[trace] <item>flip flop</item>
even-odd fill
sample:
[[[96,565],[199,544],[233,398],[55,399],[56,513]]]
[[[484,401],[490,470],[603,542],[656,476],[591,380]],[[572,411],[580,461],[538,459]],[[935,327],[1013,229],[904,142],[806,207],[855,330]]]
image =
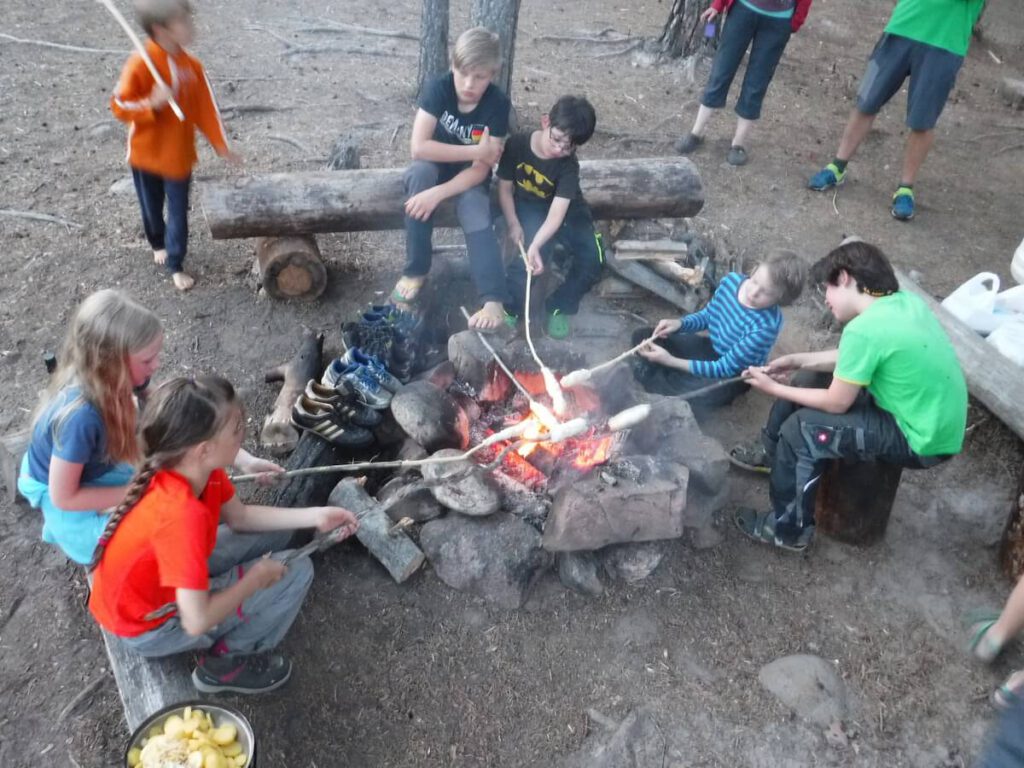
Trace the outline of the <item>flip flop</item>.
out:
[[[995,708],[1004,711],[1014,707],[1020,703],[1022,694],[1024,690],[1024,670],[1018,670],[1010,675],[991,695],[991,702]],[[1011,686],[1011,681],[1020,676],[1016,684]]]
[[[416,285],[411,291],[407,291],[404,295],[400,293],[398,283],[393,289],[388,299],[394,304],[408,305],[414,303],[423,289],[426,283],[427,277],[424,276],[417,287]],[[401,283],[404,280],[412,280],[417,278],[408,278],[404,276],[397,282]]]
[[[468,322],[468,327],[472,330],[486,334],[490,334],[498,332],[508,328],[506,320],[506,314],[502,308],[500,317],[494,316],[496,323],[491,327],[483,327],[475,326]],[[471,319],[484,312],[484,308],[482,308],[472,315]]]
[[[1004,647],[995,643],[988,635],[988,631],[998,620],[1001,612],[986,608],[969,611],[964,617],[964,622],[969,635],[966,651],[985,663],[990,663],[996,659]]]
[[[760,512],[746,507],[742,507],[734,513],[734,522],[742,533],[752,539],[761,543],[772,545],[785,550],[795,552],[802,552],[806,550],[813,538],[814,526],[805,526],[796,542],[787,542],[776,535],[775,530],[774,512]]]

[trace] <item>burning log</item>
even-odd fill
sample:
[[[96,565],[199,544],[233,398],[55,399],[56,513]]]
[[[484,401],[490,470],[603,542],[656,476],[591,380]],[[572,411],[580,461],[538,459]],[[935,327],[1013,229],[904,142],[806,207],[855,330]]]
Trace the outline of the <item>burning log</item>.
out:
[[[324,335],[305,328],[298,352],[289,362],[272,369],[265,374],[265,383],[280,381],[284,382],[271,413],[265,419],[260,438],[261,443],[277,456],[294,450],[299,440],[299,433],[291,424],[291,412],[296,400],[302,393],[309,379],[318,379],[322,370],[322,351]]]

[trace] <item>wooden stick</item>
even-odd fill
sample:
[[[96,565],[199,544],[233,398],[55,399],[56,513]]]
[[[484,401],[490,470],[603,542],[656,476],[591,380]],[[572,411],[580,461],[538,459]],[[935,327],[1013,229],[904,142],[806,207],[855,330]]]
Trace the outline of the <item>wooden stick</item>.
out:
[[[656,339],[657,335],[653,334],[651,336],[635,346],[610,360],[588,369],[579,369],[568,374],[561,379],[564,386],[574,386],[587,380],[595,373],[610,367],[624,360],[633,355]]]
[[[685,400],[693,399],[731,384],[742,381],[746,381],[749,377],[742,375],[719,381],[713,384],[676,396],[678,399]]]
[[[499,366],[511,381],[528,400],[532,402],[533,398],[530,394],[510,370],[483,334],[477,330],[476,333],[479,339],[484,346],[491,354]],[[469,323],[471,318],[468,312],[464,306],[460,306],[460,311]]]
[[[158,86],[166,90],[168,94],[168,104],[180,121],[185,122],[184,113],[176,102],[170,89],[166,84],[157,70],[144,45],[130,25],[111,0],[96,0],[107,9],[126,33],[143,60]]]
[[[69,227],[81,228],[84,226],[76,222],[49,215],[26,211],[22,211],[10,209],[0,209],[0,216],[20,218],[43,222],[60,224]]]
[[[530,304],[532,289],[532,271],[527,254],[522,241],[518,241],[517,245],[526,270],[527,279],[524,312],[524,322],[527,343],[533,357],[540,369],[547,393],[551,399],[554,412],[557,416],[564,416],[567,405],[562,389],[553,373],[543,362],[540,358],[533,343],[531,331]]]
[[[43,40],[27,39],[20,38],[4,33],[0,33],[0,37],[15,43],[29,45],[58,49],[74,52],[103,54],[107,55],[114,54],[124,55],[125,51],[109,49],[102,49],[58,43]]]

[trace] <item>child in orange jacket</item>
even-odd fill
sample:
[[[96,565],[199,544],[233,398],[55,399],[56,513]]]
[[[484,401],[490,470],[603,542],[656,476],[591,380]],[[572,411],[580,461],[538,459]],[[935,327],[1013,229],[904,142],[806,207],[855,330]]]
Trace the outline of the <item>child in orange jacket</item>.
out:
[[[146,49],[165,86],[158,84],[140,55],[135,52],[127,61],[111,100],[111,109],[116,118],[129,124],[127,158],[140,204],[145,234],[153,250],[155,263],[167,266],[177,290],[187,290],[194,285],[194,278],[183,269],[188,237],[187,223],[188,199],[192,168],[196,161],[195,128],[199,129],[219,155],[234,163],[240,160],[228,148],[225,133],[210,85],[201,63],[184,49],[195,36],[189,0],[136,0],[135,6],[140,23],[149,37]],[[168,104],[172,96],[186,118],[180,121]],[[168,213],[166,225],[163,214],[165,199]]]

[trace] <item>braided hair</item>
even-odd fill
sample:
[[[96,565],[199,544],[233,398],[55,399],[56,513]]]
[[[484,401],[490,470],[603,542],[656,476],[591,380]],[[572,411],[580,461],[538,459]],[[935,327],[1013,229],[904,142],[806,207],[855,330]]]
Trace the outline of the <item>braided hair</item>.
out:
[[[160,385],[149,399],[141,416],[140,441],[144,459],[129,484],[125,497],[112,513],[99,539],[90,564],[90,570],[98,565],[109,542],[125,516],[142,499],[156,471],[176,466],[191,448],[216,436],[239,406],[234,389],[227,380],[215,375],[196,378],[177,377]]]

